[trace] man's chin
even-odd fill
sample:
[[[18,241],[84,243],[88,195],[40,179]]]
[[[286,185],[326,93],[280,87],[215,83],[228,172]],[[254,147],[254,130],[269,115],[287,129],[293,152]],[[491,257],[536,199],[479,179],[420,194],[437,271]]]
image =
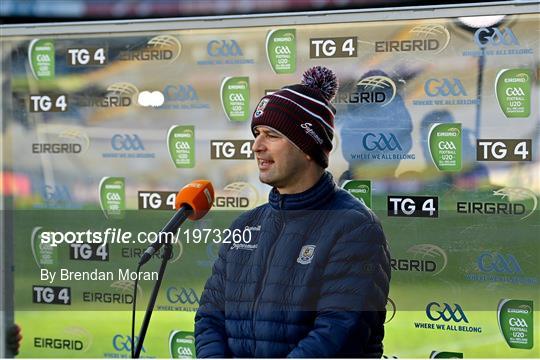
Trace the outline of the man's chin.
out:
[[[260,182],[268,185],[273,187],[275,184],[275,183],[271,177],[270,177],[265,174],[260,173],[259,176],[259,180]]]

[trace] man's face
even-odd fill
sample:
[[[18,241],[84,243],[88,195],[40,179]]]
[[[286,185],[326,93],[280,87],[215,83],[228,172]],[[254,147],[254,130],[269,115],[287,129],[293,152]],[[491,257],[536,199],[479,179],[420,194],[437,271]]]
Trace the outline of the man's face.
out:
[[[283,135],[270,127],[262,126],[258,126],[255,130],[256,138],[252,149],[255,153],[259,170],[259,177],[260,181],[277,188],[281,191],[297,184],[304,175],[309,162],[306,155]]]

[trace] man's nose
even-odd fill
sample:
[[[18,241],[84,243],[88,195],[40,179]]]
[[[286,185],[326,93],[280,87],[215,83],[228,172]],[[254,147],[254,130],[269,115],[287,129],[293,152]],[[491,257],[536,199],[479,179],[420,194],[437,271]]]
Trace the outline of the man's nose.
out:
[[[266,148],[263,136],[259,135],[255,138],[255,140],[252,147],[252,151],[257,152],[255,153],[259,152],[264,151]]]

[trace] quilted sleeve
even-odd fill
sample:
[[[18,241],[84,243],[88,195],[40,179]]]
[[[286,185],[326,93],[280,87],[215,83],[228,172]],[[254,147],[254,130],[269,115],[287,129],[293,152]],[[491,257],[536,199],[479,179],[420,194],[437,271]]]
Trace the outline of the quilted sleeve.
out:
[[[310,357],[333,357],[339,352],[347,349],[342,349],[352,332],[365,334],[356,341],[362,342],[365,351],[369,352],[375,349],[365,349],[371,334],[371,326],[381,326],[384,321],[384,316],[377,316],[373,314],[384,314],[389,289],[390,273],[390,257],[385,237],[380,223],[374,221],[365,223],[339,238],[333,246],[323,274],[321,290],[317,305],[317,315],[313,329],[287,356],[293,358]]]
[[[210,278],[207,281],[203,292],[201,296],[199,307],[195,317],[195,336],[196,354],[198,358],[224,358],[230,356],[225,329],[224,304],[226,261],[226,254],[228,250],[228,244],[223,244],[220,249],[218,257],[214,264]]]

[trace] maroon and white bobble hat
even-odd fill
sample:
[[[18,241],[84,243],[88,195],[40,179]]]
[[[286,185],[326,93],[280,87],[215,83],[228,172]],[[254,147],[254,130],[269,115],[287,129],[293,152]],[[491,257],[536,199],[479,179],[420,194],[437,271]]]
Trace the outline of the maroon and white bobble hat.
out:
[[[305,153],[309,155],[324,168],[328,167],[328,156],[332,148],[332,141],[334,134],[334,119],[336,111],[331,102],[337,92],[338,84],[335,74],[327,67],[316,66],[307,70],[303,75],[301,84],[286,86],[272,94],[263,97],[259,103],[252,117],[251,127],[253,134],[255,128],[262,125],[270,127],[280,132]]]

